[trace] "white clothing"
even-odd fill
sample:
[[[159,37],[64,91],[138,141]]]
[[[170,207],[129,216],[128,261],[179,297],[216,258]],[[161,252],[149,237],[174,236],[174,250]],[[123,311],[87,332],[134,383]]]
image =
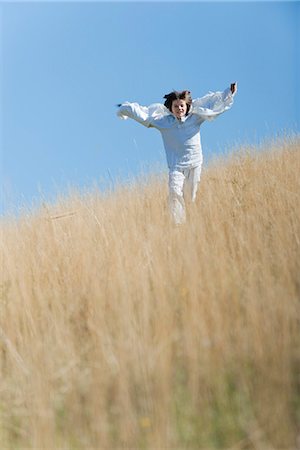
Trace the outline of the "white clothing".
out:
[[[187,116],[177,119],[163,104],[157,103],[151,105],[147,107],[134,103],[125,102],[119,108],[117,114],[122,119],[132,118],[143,125],[149,128],[155,128],[160,131],[164,144],[169,171],[169,201],[171,213],[176,224],[185,222],[185,200],[188,199],[195,201],[198,184],[200,180],[201,169],[203,156],[202,152],[200,134],[200,126],[206,120],[212,120],[232,107],[234,94],[230,93],[232,89],[228,88],[222,92],[210,92],[203,97],[193,100],[191,107]]]
[[[171,214],[175,223],[180,224],[184,223],[186,219],[185,204],[187,202],[194,202],[196,198],[197,188],[198,190],[198,184],[200,180],[202,166],[200,165],[196,167],[189,169],[182,169],[171,171],[169,173],[169,206]]]
[[[212,120],[227,110],[232,106],[234,96],[229,88],[222,92],[210,92],[204,97],[193,100],[190,110],[188,115],[178,120],[164,105],[157,103],[147,107],[141,106],[137,103],[132,103],[126,102],[120,106],[117,113],[120,118],[126,119],[130,117],[145,126],[151,128],[155,128],[160,131],[164,144],[168,166],[170,170],[184,169],[199,166],[202,162],[202,152],[200,136],[200,125],[206,120]]]

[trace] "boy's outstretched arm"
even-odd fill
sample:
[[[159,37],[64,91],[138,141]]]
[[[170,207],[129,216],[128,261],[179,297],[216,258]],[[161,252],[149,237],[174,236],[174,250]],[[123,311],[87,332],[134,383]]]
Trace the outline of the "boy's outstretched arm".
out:
[[[192,112],[200,117],[204,120],[212,120],[224,112],[231,108],[233,104],[233,98],[237,91],[237,82],[233,82],[228,88],[221,92],[210,92],[203,97],[193,100],[192,107]]]
[[[143,125],[147,127],[150,127],[152,121],[147,107],[142,106],[137,103],[132,103],[126,102],[124,103],[115,105],[118,107],[117,115],[122,119],[132,118],[133,119]]]

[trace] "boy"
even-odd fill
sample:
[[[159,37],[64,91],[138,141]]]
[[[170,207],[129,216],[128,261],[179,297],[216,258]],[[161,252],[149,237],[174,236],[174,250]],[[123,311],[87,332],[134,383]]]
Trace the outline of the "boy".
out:
[[[230,108],[233,103],[233,98],[237,90],[237,83],[233,83],[224,92],[210,92],[204,97],[192,100],[190,91],[174,91],[164,96],[165,100],[164,105],[158,103],[145,107],[135,103],[126,102],[118,105],[117,115],[123,119],[131,118],[149,128],[155,128],[159,130],[163,139],[169,171],[169,203],[172,216],[175,223],[180,224],[184,223],[186,218],[185,207],[185,200],[195,201],[203,161],[200,134],[200,126],[206,120],[212,120]]]

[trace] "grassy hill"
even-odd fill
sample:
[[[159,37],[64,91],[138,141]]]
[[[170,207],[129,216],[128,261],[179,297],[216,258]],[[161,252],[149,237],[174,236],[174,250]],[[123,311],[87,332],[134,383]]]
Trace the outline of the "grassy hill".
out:
[[[172,448],[291,449],[300,444],[299,424],[300,416],[299,380],[300,342],[299,338],[300,260],[300,139],[285,139],[262,151],[246,149],[217,162],[204,171],[196,203],[189,211],[189,220],[183,227],[176,227],[171,223],[167,208],[167,181],[155,178],[108,194],[93,192],[85,195],[76,193],[17,219],[3,218],[1,225],[3,269],[1,275],[0,308],[0,448],[87,449],[124,448],[147,449]]]

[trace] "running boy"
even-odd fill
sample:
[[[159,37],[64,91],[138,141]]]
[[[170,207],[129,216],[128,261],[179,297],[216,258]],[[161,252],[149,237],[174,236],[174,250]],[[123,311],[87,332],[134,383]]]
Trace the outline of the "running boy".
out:
[[[164,96],[165,100],[164,105],[158,103],[145,107],[135,103],[126,102],[118,105],[117,115],[123,119],[131,118],[149,128],[155,128],[160,131],[164,144],[169,171],[169,203],[172,216],[175,223],[180,224],[185,222],[186,215],[185,210],[185,200],[195,201],[203,161],[200,134],[200,126],[206,120],[213,120],[232,106],[234,96],[237,91],[237,83],[233,83],[224,92],[210,92],[203,97],[192,100],[190,91],[174,91]]]

